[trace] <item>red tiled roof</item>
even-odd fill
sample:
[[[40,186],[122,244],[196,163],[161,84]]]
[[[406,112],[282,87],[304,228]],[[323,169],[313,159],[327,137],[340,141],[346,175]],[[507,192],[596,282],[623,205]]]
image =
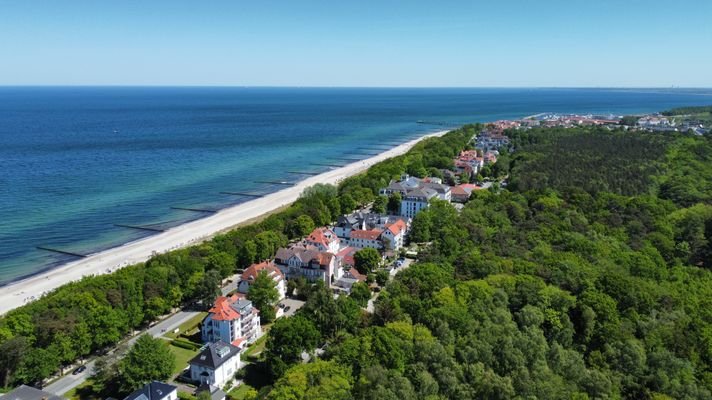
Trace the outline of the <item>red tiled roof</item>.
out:
[[[336,234],[331,230],[327,228],[317,228],[307,237],[306,241],[309,243],[317,243],[322,245],[328,248],[330,243],[334,241],[339,240]]]
[[[355,261],[353,257],[353,256],[359,249],[350,246],[343,249],[337,253],[337,256],[341,258],[344,265],[351,265],[351,266],[355,265]]]
[[[278,281],[284,278],[282,273],[272,262],[268,261],[263,262],[258,264],[254,264],[249,267],[245,269],[242,275],[242,280],[246,280],[251,282],[255,280],[260,272],[264,270],[273,277],[273,279]]]
[[[242,344],[246,342],[246,339],[241,337],[239,338],[238,338],[231,343],[234,346],[242,349]]]
[[[359,280],[357,281],[365,282],[367,277],[359,272],[358,271],[355,267],[352,267],[348,272],[353,278]]]
[[[215,320],[222,321],[239,319],[241,315],[230,306],[230,305],[238,300],[238,296],[234,296],[229,297],[221,296],[217,298],[213,307],[208,312],[212,314],[212,319]]]
[[[451,193],[454,196],[467,196],[470,194],[461,186],[456,186],[451,188]]]
[[[397,221],[391,224],[385,226],[393,235],[397,235],[406,230],[406,225],[404,221],[400,219],[397,220]]]
[[[325,266],[329,265],[334,255],[330,253],[324,252],[320,252],[316,258],[321,266]]]
[[[352,230],[350,234],[351,238],[363,239],[368,240],[377,240],[380,235],[381,235],[382,231],[377,229],[372,229],[374,230]]]

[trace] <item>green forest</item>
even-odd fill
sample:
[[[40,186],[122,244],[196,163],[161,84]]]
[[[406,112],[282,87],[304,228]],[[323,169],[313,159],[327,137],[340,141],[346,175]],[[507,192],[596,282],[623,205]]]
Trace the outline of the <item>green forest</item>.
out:
[[[712,399],[712,239],[712,146],[706,138],[609,131],[605,129],[585,128],[577,129],[548,129],[508,132],[517,150],[498,167],[510,174],[509,188],[478,191],[459,214],[448,203],[436,202],[416,218],[413,229],[433,243],[417,264],[398,274],[379,295],[373,315],[360,312],[346,299],[333,300],[323,288],[315,287],[299,316],[277,322],[269,339],[262,374],[272,374],[274,383],[261,389],[260,396],[275,399]],[[300,363],[299,353],[316,347],[326,350],[318,362]]]
[[[683,115],[692,114],[708,113],[712,113],[712,105],[708,106],[694,106],[674,108],[663,112],[660,114],[667,116]]]

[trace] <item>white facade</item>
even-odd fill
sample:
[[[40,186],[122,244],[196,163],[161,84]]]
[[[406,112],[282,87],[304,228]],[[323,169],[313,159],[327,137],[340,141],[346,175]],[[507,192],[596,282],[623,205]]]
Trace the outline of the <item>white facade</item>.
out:
[[[375,237],[362,235],[357,234],[361,231],[352,231],[351,237],[349,241],[349,246],[361,249],[366,248],[373,248],[379,250],[383,248],[383,244],[380,239],[380,235]]]
[[[384,242],[384,246],[391,250],[398,250],[404,245],[405,231],[401,231],[397,234],[394,234],[391,230],[387,229],[382,233],[382,241]]]
[[[311,282],[322,280],[328,284],[341,277],[340,261],[333,253],[329,252],[320,251],[317,247],[309,245],[306,246],[299,245],[288,248],[280,248],[275,257],[275,264],[287,278],[292,279],[300,276]]]
[[[228,381],[233,379],[236,372],[241,368],[240,362],[240,356],[239,353],[237,355],[215,369],[205,366],[190,366],[191,378],[192,380],[201,384],[206,384],[219,387],[223,387]]]
[[[205,384],[221,388],[229,381],[233,379],[235,374],[242,366],[240,358],[240,352],[236,347],[222,342],[218,342],[210,345],[202,350],[198,355],[190,361],[190,373],[191,379],[199,385]]]
[[[428,199],[420,198],[411,198],[405,197],[401,202],[400,215],[404,217],[410,218],[414,218],[417,213],[423,209],[427,208],[429,205]]]
[[[208,315],[203,321],[201,331],[201,336],[204,343],[222,341],[228,343],[232,343],[239,340],[243,340],[250,344],[262,335],[259,313],[258,310],[254,309],[250,301],[234,296],[229,298],[220,296],[217,300],[215,304]]]
[[[314,246],[320,251],[335,254],[340,250],[340,240],[336,233],[330,229],[326,228],[316,228],[304,241],[306,245]]]

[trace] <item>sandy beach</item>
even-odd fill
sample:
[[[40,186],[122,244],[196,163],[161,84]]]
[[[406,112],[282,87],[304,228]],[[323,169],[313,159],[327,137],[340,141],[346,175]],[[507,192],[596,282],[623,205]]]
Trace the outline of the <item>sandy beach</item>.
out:
[[[259,198],[222,210],[211,216],[184,224],[161,233],[114,248],[90,255],[84,258],[10,284],[0,289],[0,315],[20,306],[60,286],[86,276],[110,273],[120,268],[148,260],[153,253],[161,253],[194,244],[208,239],[215,234],[278,209],[295,201],[304,189],[317,183],[336,184],[345,178],[360,173],[375,164],[386,159],[403,154],[418,142],[428,137],[441,136],[448,131],[438,131],[405,143],[372,157],[343,166],[303,180],[295,185]]]

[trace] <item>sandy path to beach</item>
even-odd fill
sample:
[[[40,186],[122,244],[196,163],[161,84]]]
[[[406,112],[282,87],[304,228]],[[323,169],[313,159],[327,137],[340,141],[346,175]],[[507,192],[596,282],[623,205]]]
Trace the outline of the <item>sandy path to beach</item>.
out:
[[[214,215],[178,226],[161,233],[94,254],[51,270],[10,284],[0,289],[0,315],[16,308],[41,295],[62,285],[89,275],[105,274],[125,266],[148,260],[153,253],[160,253],[197,243],[210,238],[214,234],[282,207],[295,201],[304,189],[318,183],[336,184],[345,178],[362,172],[371,166],[386,159],[403,154],[424,138],[443,135],[448,131],[439,131],[405,143],[370,158],[347,165],[306,179],[293,186],[270,194],[220,211]]]

